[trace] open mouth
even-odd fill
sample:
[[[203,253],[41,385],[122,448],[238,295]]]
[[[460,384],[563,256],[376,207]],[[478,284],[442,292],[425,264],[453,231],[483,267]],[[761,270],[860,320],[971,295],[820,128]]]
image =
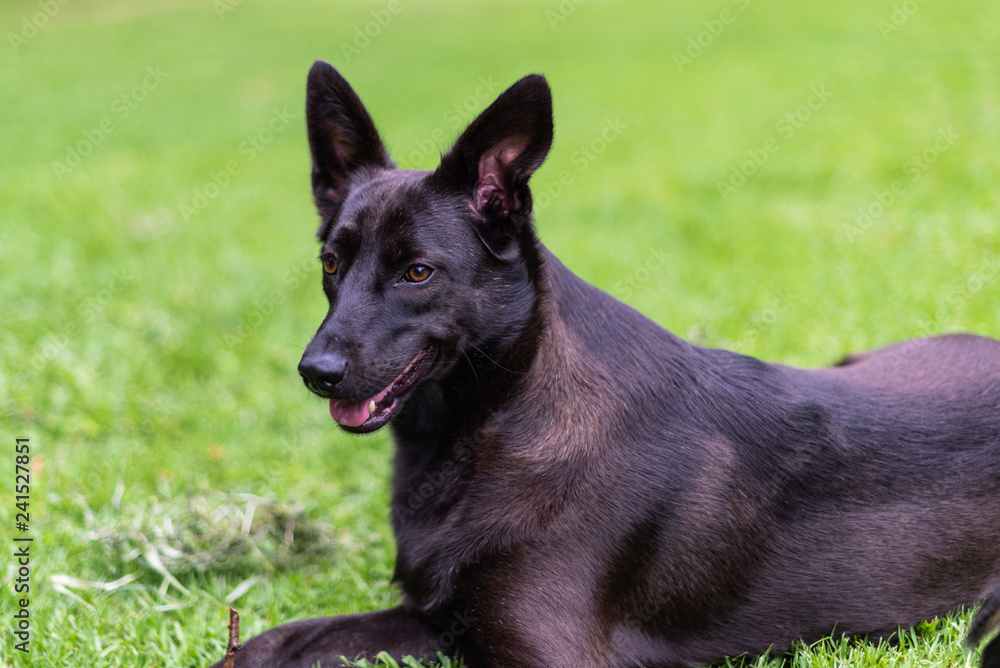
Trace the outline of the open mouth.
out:
[[[434,359],[434,347],[430,346],[416,355],[405,368],[389,385],[372,397],[359,401],[330,400],[330,413],[334,420],[345,430],[355,433],[365,433],[373,431],[385,425],[397,411],[405,394],[412,389],[423,371]]]

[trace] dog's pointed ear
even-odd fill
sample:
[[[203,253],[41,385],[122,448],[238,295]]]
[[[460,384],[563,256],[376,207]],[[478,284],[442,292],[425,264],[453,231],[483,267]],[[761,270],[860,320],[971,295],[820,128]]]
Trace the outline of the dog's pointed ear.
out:
[[[499,256],[531,212],[532,202],[528,179],[546,158],[552,144],[553,130],[551,92],[544,77],[533,73],[516,82],[473,121],[444,156],[433,178],[447,187],[456,188],[470,198],[472,208],[479,214],[481,225],[478,231],[492,253]]]
[[[329,63],[317,60],[310,70],[307,83],[306,115],[308,136],[312,158],[312,186],[315,203],[324,223],[318,234],[322,240],[325,235],[328,220],[336,211],[346,194],[351,177],[359,170],[365,168],[390,168],[394,166],[387,152],[371,118],[358,96],[339,72]]]

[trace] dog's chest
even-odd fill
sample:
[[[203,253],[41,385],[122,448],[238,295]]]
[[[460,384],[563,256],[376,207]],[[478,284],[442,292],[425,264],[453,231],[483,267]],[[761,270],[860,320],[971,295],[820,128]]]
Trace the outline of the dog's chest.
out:
[[[393,519],[397,542],[397,563],[395,577],[408,595],[422,606],[437,606],[447,601],[458,579],[469,566],[482,563],[492,556],[514,551],[525,541],[542,534],[572,495],[562,492],[575,478],[575,473],[562,467],[531,468],[505,454],[510,449],[481,436],[477,441],[463,439],[447,450],[450,456],[430,458],[419,466],[397,468],[393,507]],[[397,466],[407,463],[397,459]]]

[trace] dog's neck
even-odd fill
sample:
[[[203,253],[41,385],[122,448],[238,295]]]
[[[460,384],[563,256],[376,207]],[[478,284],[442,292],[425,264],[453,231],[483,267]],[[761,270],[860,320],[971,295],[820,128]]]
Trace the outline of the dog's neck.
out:
[[[532,282],[534,298],[505,336],[513,335],[508,344],[494,339],[470,351],[445,378],[422,386],[392,423],[396,444],[393,502],[393,520],[398,550],[395,579],[401,583],[410,603],[421,606],[437,606],[447,598],[459,569],[438,569],[436,564],[455,564],[442,556],[453,547],[442,532],[440,541],[427,541],[425,537],[463,507],[472,470],[487,471],[487,488],[506,457],[523,460],[526,455],[545,467],[563,455],[555,451],[570,440],[549,438],[538,430],[564,432],[565,416],[575,407],[559,405],[566,392],[576,394],[570,385],[585,375],[566,371],[567,325],[561,321],[558,292],[567,278],[552,276],[561,272],[576,280],[532,235],[525,266]],[[489,545],[507,544],[532,526],[532,517],[520,522],[523,507],[502,522],[501,538],[487,532],[477,536],[476,545],[464,544],[466,554],[478,554]],[[523,452],[539,441],[547,445],[555,442],[555,448],[541,452]]]
[[[521,235],[521,253],[532,287],[533,299],[523,305],[521,313],[508,313],[501,334],[474,348],[467,348],[447,376],[420,389],[393,423],[397,444],[404,448],[411,443],[421,450],[449,447],[457,438],[475,438],[474,434],[492,415],[525,389],[525,382],[537,386],[526,394],[541,403],[557,396],[587,397],[595,378],[613,373],[613,365],[662,365],[667,373],[672,363],[689,357],[692,347],[632,309],[578,278],[542,245],[528,225]],[[615,345],[621,328],[648,330],[651,334],[626,350]],[[563,401],[545,410],[574,410]],[[588,410],[594,409],[609,398],[598,397]]]
[[[446,531],[435,532],[468,507],[469,499],[482,494],[511,493],[512,502],[503,518],[483,517],[484,529],[460,546],[466,557],[516,543],[548,516],[557,515],[581,487],[579,482],[608,443],[629,442],[615,433],[621,408],[634,402],[627,386],[610,381],[622,364],[640,365],[647,374],[657,362],[682,356],[687,346],[637,313],[576,277],[535,239],[524,255],[535,295],[511,343],[497,348],[483,347],[491,356],[474,354],[454,367],[445,379],[423,385],[393,422],[396,445],[393,502],[393,519],[399,548],[396,575],[411,601],[421,605],[437,605],[445,599],[460,568],[442,556],[457,548]],[[638,345],[624,348],[616,344],[622,327],[656,328],[658,344],[654,350]],[[549,481],[552,501],[540,513],[530,505],[513,501],[532,498],[530,491],[538,475]],[[427,535],[435,535],[441,540],[429,541]]]

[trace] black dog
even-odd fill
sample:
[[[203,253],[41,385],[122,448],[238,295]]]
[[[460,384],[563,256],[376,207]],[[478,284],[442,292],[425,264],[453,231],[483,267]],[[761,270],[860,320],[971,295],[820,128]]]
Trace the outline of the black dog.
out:
[[[329,312],[298,366],[308,388],[330,401],[331,416],[347,432],[369,432],[391,423],[396,441],[393,521],[398,544],[396,573],[405,601],[392,610],[290,623],[251,639],[237,656],[240,667],[334,666],[339,656],[462,654],[468,666],[695,666],[737,655],[787,650],[796,640],[815,641],[832,632],[882,637],[992,595],[973,625],[972,642],[998,627],[1000,603],[1000,342],[960,334],[913,341],[849,358],[834,368],[800,370],[688,344],[572,274],[536,239],[528,180],[552,145],[551,92],[542,76],[526,76],[504,93],[467,128],[433,173],[396,169],[358,96],[332,66],[318,61],[308,76],[307,116]],[[1000,640],[987,649],[984,667],[1000,667]]]

